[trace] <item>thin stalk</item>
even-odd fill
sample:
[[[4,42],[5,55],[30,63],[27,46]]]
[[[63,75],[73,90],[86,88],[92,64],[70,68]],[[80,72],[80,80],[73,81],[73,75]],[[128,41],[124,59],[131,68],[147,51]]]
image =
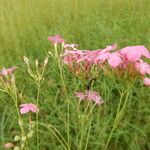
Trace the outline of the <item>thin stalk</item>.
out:
[[[122,102],[122,101],[124,94],[121,94],[120,100],[119,103],[117,110],[116,116],[114,122],[113,127],[110,133],[107,141],[105,146],[104,150],[107,150],[108,146],[109,143],[111,138],[114,131],[118,125],[122,115],[127,103],[129,95],[129,89],[128,87],[126,98],[121,109],[120,111],[120,109]]]
[[[37,111],[36,116],[36,127],[37,141],[37,150],[39,150],[39,129],[38,125],[39,119],[39,114]],[[36,104],[39,108],[39,103],[40,89],[40,85],[38,82],[37,87],[37,95]]]
[[[45,125],[45,124],[39,122],[39,124],[49,129],[54,135],[58,140],[60,143],[64,147],[64,149],[68,150],[67,147],[69,147],[68,143],[66,141],[60,132],[53,125]],[[59,135],[58,137],[57,134]],[[53,131],[53,129],[55,130]],[[64,145],[64,143],[66,144]],[[51,128],[53,128],[51,129]],[[54,132],[54,131],[56,131]],[[55,133],[55,132],[57,132]],[[58,133],[56,134],[56,133]],[[61,136],[59,137],[59,136]],[[61,139],[60,138],[61,137]],[[63,143],[63,142],[65,142]],[[65,146],[66,145],[66,146]]]
[[[55,50],[55,57],[57,61],[60,73],[60,76],[62,84],[63,87],[61,88],[63,88],[65,97],[67,98],[67,95],[65,86],[65,82],[63,74],[62,64],[61,63],[59,54],[58,56],[58,51],[57,46],[54,46]],[[70,115],[69,110],[70,112],[70,107],[69,100],[67,100],[67,125],[68,123],[67,128],[67,140],[69,146],[70,140]],[[67,148],[70,149],[70,146]]]
[[[89,129],[88,130],[86,142],[84,150],[86,150],[88,145],[90,135],[91,129],[92,117],[90,120]]]

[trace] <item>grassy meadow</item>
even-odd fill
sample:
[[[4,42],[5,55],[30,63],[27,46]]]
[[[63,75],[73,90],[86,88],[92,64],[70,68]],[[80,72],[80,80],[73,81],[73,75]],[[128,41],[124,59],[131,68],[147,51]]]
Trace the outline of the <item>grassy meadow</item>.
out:
[[[35,59],[38,59],[42,63],[49,51],[54,52],[54,48],[47,39],[48,36],[59,34],[69,43],[75,43],[79,44],[80,49],[88,49],[92,50],[107,47],[105,46],[115,43],[121,48],[126,46],[137,45],[144,45],[150,50],[150,0],[52,0],[0,0],[0,68],[4,67],[8,68],[15,65],[19,68],[15,71],[16,83],[20,97],[18,104],[29,102],[35,103],[37,95],[37,89],[32,79],[27,73],[26,66],[23,61],[23,56],[27,56],[30,59],[31,65],[34,68]],[[65,149],[69,150],[104,150],[105,145],[112,128],[119,99],[119,93],[113,80],[103,76],[103,74],[99,76],[99,80],[94,85],[94,89],[99,91],[104,100],[104,104],[95,108],[91,117],[86,120],[87,126],[82,125],[82,112],[77,112],[77,101],[74,97],[74,92],[82,88],[79,80],[74,77],[67,71],[67,67],[64,67],[65,78],[65,82],[67,97],[61,87],[62,83],[58,67],[54,60],[50,57],[46,72],[45,79],[41,87],[39,98],[39,123],[39,140],[40,150],[61,150]],[[139,81],[135,83],[122,119],[112,135],[107,150],[150,150],[150,88],[142,85],[144,84]],[[19,134],[19,128],[17,122],[17,116],[14,108],[13,101],[7,94],[0,92],[0,150],[4,149],[3,144],[13,141],[14,136]],[[57,129],[69,144],[69,148],[64,148],[58,138],[63,139],[59,135],[55,136],[51,127],[44,124],[51,124]],[[29,150],[38,150],[36,144],[36,133],[29,142]],[[89,123],[91,126],[88,143],[86,140]],[[127,89],[124,83],[117,84],[117,88]],[[28,119],[27,114],[23,118],[25,123]],[[82,132],[85,127],[86,133]],[[83,138],[81,139],[81,134]]]

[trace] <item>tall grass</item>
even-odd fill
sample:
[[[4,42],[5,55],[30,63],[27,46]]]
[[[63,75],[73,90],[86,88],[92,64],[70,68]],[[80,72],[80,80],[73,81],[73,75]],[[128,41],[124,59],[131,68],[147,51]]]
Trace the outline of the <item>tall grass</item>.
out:
[[[47,39],[48,35],[61,34],[69,42],[79,44],[81,49],[94,49],[103,48],[108,44],[116,43],[121,47],[128,45],[144,45],[150,49],[150,0],[52,0],[0,0],[0,67],[4,66],[6,67],[15,65],[19,66],[17,73],[17,84],[20,93],[27,93],[23,95],[24,101],[31,101],[35,102],[37,92],[32,80],[28,76],[22,61],[22,56],[27,55],[31,60],[44,58],[48,51],[54,51]],[[67,141],[68,135],[68,102],[69,104],[69,130],[69,142],[71,149],[75,150],[78,148],[80,127],[78,123],[78,117],[83,116],[77,116],[76,109],[77,102],[72,95],[81,85],[76,79],[72,79],[70,75],[67,71],[65,83],[68,90],[67,100],[61,88],[61,81],[58,67],[54,61],[50,60],[46,76],[46,80],[41,88],[41,93],[39,97],[39,105],[41,106],[39,116],[40,121],[44,123],[48,122],[55,126]],[[111,138],[108,149],[115,150],[122,150],[126,149],[133,150],[146,150],[150,149],[150,142],[149,138],[150,132],[149,124],[150,106],[150,93],[148,88],[143,87],[141,83],[137,83],[132,92],[132,97],[130,96],[125,115]],[[91,131],[88,144],[87,149],[91,150],[96,149],[96,150],[103,149],[112,128],[116,110],[115,108],[119,100],[119,96],[113,82],[106,78],[100,75],[100,80],[96,83],[95,88],[102,92],[105,103],[103,108],[100,107],[94,110],[94,117],[90,120],[88,126],[91,122]],[[13,136],[17,133],[17,125],[16,127],[17,116],[15,117],[13,109],[12,102],[8,96],[4,94],[0,94],[0,149],[3,149],[2,145],[7,141],[11,140]],[[39,125],[40,146],[42,150],[58,150],[63,148],[51,131],[51,128],[47,128]],[[36,138],[29,144],[32,150],[36,149]],[[87,141],[83,138],[82,147]],[[125,87],[122,84],[118,86]]]

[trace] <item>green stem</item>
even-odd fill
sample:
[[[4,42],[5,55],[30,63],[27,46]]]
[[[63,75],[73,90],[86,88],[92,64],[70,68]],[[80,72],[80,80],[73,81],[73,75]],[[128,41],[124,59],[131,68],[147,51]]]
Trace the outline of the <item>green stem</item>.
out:
[[[39,122],[39,124],[49,129],[54,135],[63,147],[64,149],[67,150],[67,147],[69,147],[68,143],[66,141],[62,135],[61,134],[53,125],[45,125],[45,124]],[[65,145],[64,145],[65,142]],[[57,132],[55,133],[55,132]],[[56,133],[58,133],[56,134]],[[57,135],[57,134],[59,134]],[[59,136],[58,135],[59,135]],[[66,145],[66,146],[65,146]]]
[[[39,129],[38,125],[39,119],[39,114],[37,111],[36,116],[36,127],[37,141],[37,150],[39,150]],[[36,103],[37,107],[39,107],[39,103],[40,89],[40,85],[38,82],[37,89],[37,98]]]
[[[123,114],[123,112],[126,106],[128,100],[129,94],[129,90],[130,86],[127,90],[127,93],[126,98],[121,109],[120,111],[120,109],[122,102],[122,101],[124,94],[121,94],[120,100],[119,103],[117,110],[116,116],[114,122],[113,127],[110,133],[107,141],[105,146],[104,150],[107,150],[110,140],[114,131],[118,125],[120,121]]]

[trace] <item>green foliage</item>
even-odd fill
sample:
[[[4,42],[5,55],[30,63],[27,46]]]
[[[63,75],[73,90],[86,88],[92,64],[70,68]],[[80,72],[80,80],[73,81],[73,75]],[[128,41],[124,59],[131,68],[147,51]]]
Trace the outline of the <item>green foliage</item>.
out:
[[[121,47],[129,45],[144,45],[150,49],[150,0],[52,0],[0,0],[0,66],[10,67],[16,65],[20,67],[16,72],[17,84],[19,91],[24,93],[23,98],[19,103],[28,102],[35,102],[37,92],[32,80],[27,74],[22,59],[22,55],[27,55],[31,60],[44,58],[48,51],[53,51],[53,48],[47,40],[48,35],[60,34],[70,43],[75,43],[79,44],[81,49],[94,49],[103,48],[108,44],[116,43]],[[52,58],[49,61],[47,73],[41,91],[39,104],[40,108],[39,118],[41,123],[49,123],[55,126],[67,141],[67,107],[69,102],[70,108],[70,113],[69,117],[70,123],[70,142],[72,150],[78,149],[80,124],[77,109],[77,101],[74,97],[74,92],[79,89],[81,83],[70,75],[66,70],[65,82],[67,89],[68,98],[65,97],[61,86],[61,81],[58,67]],[[136,83],[131,95],[124,115],[119,126],[115,130],[108,149],[115,150],[143,150],[150,149],[150,130],[149,126],[150,120],[150,88],[143,87],[142,83]],[[93,113],[92,126],[87,149],[91,149],[98,150],[103,148],[110,133],[113,123],[119,99],[118,87],[125,88],[123,84],[115,86],[113,81],[101,75],[95,85],[96,90],[100,92],[105,102],[104,105],[96,108]],[[3,144],[12,139],[19,129],[16,124],[18,118],[15,114],[12,100],[6,94],[0,94],[0,150]],[[63,148],[56,138],[49,129],[39,125],[40,131],[40,145],[43,150],[62,150]],[[32,150],[36,149],[36,138],[29,143]],[[85,138],[83,143],[86,143]]]

